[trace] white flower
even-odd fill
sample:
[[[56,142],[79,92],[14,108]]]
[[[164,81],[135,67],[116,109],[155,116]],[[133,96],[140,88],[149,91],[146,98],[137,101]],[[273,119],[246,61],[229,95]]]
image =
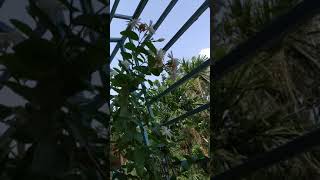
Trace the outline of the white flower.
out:
[[[6,33],[0,32],[0,49],[5,49],[12,45],[14,45],[24,40],[24,37],[19,33],[15,31],[11,31],[13,32],[4,32]]]
[[[110,71],[110,76],[116,76],[118,74],[117,71],[113,70]]]
[[[140,23],[140,18],[136,19],[132,19],[131,21],[128,21],[128,25],[130,28],[131,29],[138,28],[138,27]]]
[[[157,50],[157,53],[155,57],[155,63],[154,67],[156,68],[164,66],[163,65],[163,60],[166,52],[161,49]]]
[[[166,127],[167,126],[162,126],[161,129],[162,134],[167,137],[171,138],[172,136],[171,130]]]
[[[76,142],[76,147],[79,147],[77,148],[81,147],[80,143],[78,142]]]
[[[304,98],[302,96],[298,98],[299,103],[302,104],[303,104]]]
[[[124,66],[128,69],[130,64],[131,63],[127,60],[125,60],[121,62],[123,66]]]
[[[179,60],[176,58],[174,58],[172,51],[168,54],[168,56],[175,64],[176,65],[177,65]]]
[[[170,54],[168,54],[168,56],[170,59],[167,64],[169,73],[171,76],[171,78],[175,80],[176,79],[178,67],[179,61],[176,57],[175,59],[171,50]]]
[[[150,21],[148,27],[147,25],[147,30],[149,33],[154,34],[155,32],[155,31],[153,27],[153,23],[154,22]]]
[[[229,109],[225,110],[222,116],[222,119],[224,119],[228,117],[229,115],[229,110],[227,110]]]

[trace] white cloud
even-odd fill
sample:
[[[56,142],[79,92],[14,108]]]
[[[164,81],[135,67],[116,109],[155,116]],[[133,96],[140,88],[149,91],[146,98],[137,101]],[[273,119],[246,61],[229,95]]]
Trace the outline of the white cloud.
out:
[[[204,48],[206,49],[202,49],[199,54],[200,55],[204,55],[208,57],[209,59],[210,57],[210,48]]]

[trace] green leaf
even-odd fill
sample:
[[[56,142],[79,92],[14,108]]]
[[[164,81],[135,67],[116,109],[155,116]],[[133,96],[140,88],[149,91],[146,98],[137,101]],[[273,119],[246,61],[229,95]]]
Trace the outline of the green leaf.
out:
[[[26,24],[18,20],[14,19],[10,19],[10,21],[16,28],[29,37],[34,37],[35,35],[32,29]]]
[[[23,97],[27,100],[31,101],[35,98],[33,98],[34,93],[33,89],[30,88],[26,86],[23,86],[17,83],[9,81],[5,82],[4,84],[8,87],[13,91],[19,95]]]
[[[135,167],[137,172],[139,176],[142,176],[144,171],[145,157],[145,151],[143,147],[140,147],[134,150],[134,152],[133,157],[134,155],[134,161],[136,166]]]
[[[2,120],[12,114],[13,110],[12,108],[5,106],[1,104],[0,105],[0,120]]]
[[[225,48],[219,47],[215,49],[213,55],[213,57],[217,60],[221,59],[224,55],[225,57],[226,52]]]
[[[150,69],[154,67],[153,66],[155,65],[155,58],[153,56],[149,55],[148,58],[148,66]]]
[[[157,54],[157,50],[151,41],[146,41],[145,44],[154,54]]]
[[[29,0],[29,13],[34,17],[38,17],[40,24],[46,28],[48,28],[51,32],[52,33],[54,38],[59,39],[61,38],[61,36],[58,28],[52,21],[46,13],[44,12],[39,8],[37,6],[33,0]]]
[[[160,75],[163,70],[162,66],[161,68],[153,68],[150,70],[153,75],[158,76]]]
[[[152,85],[153,87],[153,82],[151,80],[147,80],[151,87]]]
[[[139,36],[134,32],[130,30],[127,30],[120,32],[121,35],[126,36],[131,39],[138,41],[139,40]]]
[[[16,52],[17,56],[21,58],[21,62],[25,65],[32,67],[47,68],[51,68],[59,63],[62,59],[61,55],[56,46],[56,45],[49,41],[44,39],[28,39],[13,47],[14,51]]]
[[[105,60],[104,62],[105,56],[105,52],[101,50],[101,47],[90,46],[82,52],[72,60],[71,68],[75,71],[83,72],[84,73],[82,74],[87,76],[88,72],[89,74],[101,68],[101,66],[105,64]]]
[[[123,57],[123,58],[127,60],[132,58],[132,55],[129,53],[125,52],[121,52],[121,54]]]
[[[170,178],[170,180],[176,180],[178,178],[174,175],[173,174]]]
[[[133,43],[129,42],[125,44],[124,47],[130,50],[135,51],[136,49],[136,47]]]
[[[79,12],[80,10],[75,7],[70,4],[72,3],[70,3],[66,0],[57,0],[59,1],[64,5],[70,10],[74,12]]]
[[[183,171],[187,171],[190,167],[190,165],[187,160],[185,160],[181,162],[181,166]]]
[[[133,68],[144,74],[151,75],[151,74],[148,67],[146,66],[137,66]]]
[[[68,164],[68,157],[67,155],[63,153],[62,149],[53,141],[46,140],[42,140],[37,144],[32,162],[31,163],[31,169],[35,172],[47,175],[48,176],[53,176],[58,175],[62,173],[66,170],[67,170]]]
[[[104,22],[107,17],[106,15],[102,14],[83,14],[78,16],[71,22],[75,25],[80,25],[85,26],[97,32],[105,34],[105,30],[107,29],[105,24],[103,23],[101,25],[101,22]]]
[[[124,74],[117,74],[112,80],[111,78],[112,85],[115,86],[122,87],[125,83],[126,85],[128,81],[129,83],[129,79],[128,75]]]
[[[138,46],[136,49],[137,53],[142,53],[148,55],[149,54],[148,50],[147,50],[143,47],[142,46]]]
[[[97,0],[100,2],[104,5],[107,6],[109,5],[109,1],[107,0]]]

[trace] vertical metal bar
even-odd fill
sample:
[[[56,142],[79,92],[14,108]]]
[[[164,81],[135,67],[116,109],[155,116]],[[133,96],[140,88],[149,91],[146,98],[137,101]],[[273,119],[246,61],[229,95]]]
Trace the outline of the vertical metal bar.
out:
[[[154,118],[154,114],[152,109],[151,104],[147,104],[147,108],[149,113],[152,118]]]
[[[155,31],[158,29],[164,20],[171,11],[178,1],[179,0],[172,0],[161,15],[153,27]],[[146,41],[150,39],[153,35],[154,34],[151,34],[147,36],[145,40]]]
[[[190,26],[200,17],[209,6],[209,2],[210,1],[206,0],[197,10],[187,21],[171,39],[164,47],[163,50],[166,51],[177,41]]]
[[[114,4],[113,5],[112,9],[110,13],[110,25],[111,23],[117,8],[120,1],[121,0],[115,0]]]

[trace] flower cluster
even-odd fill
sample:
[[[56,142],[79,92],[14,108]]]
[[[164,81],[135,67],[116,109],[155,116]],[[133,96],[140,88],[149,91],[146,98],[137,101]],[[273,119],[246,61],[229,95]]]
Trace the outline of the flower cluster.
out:
[[[140,33],[143,32],[147,32],[154,35],[155,31],[153,27],[153,22],[151,21],[150,20],[149,24],[144,23],[140,22],[140,19],[134,19],[128,22],[128,26],[129,26],[131,30],[137,29]]]
[[[161,130],[162,135],[166,136],[167,138],[171,138],[172,137],[172,133],[170,129],[165,126],[163,126],[162,125]]]
[[[172,50],[169,55],[168,53],[168,57],[169,59],[166,65],[167,69],[167,71],[170,75],[173,80],[175,80],[177,76],[177,72],[179,63],[179,59],[175,58],[173,55]]]

